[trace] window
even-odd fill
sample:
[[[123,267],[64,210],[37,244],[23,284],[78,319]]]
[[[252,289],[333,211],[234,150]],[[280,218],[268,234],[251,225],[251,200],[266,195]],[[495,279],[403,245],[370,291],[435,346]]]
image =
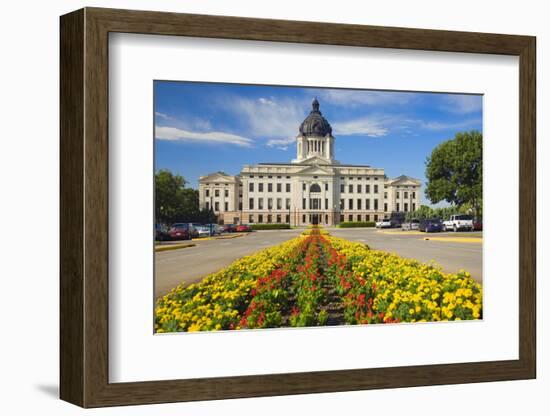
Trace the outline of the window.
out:
[[[249,192],[254,192],[254,184],[255,183],[251,182],[249,184]]]
[[[260,175],[257,177],[262,178],[263,178],[263,175]]]
[[[268,192],[272,192],[273,186],[272,188],[272,183],[268,183]]]
[[[377,194],[378,194],[378,185],[374,185],[374,193]]]
[[[254,200],[253,198],[249,198],[249,209],[254,209]]]
[[[328,204],[329,206],[328,198],[325,198],[325,209],[327,210],[329,209]]]
[[[286,185],[286,192],[291,192],[291,185],[292,184],[288,183]]]
[[[281,176],[277,176],[278,179],[281,179],[283,177]]]
[[[273,207],[273,198],[268,198],[268,209],[270,209],[270,211]]]
[[[268,178],[271,179],[272,177],[272,175],[268,175]]]
[[[362,193],[362,185],[358,184],[357,187],[357,193]]]
[[[215,202],[215,211],[218,212],[219,210],[219,202]]]
[[[314,179],[318,179],[318,176],[313,176]]]
[[[248,218],[248,222],[250,223],[254,223],[254,219],[253,215],[249,215]]]
[[[378,221],[378,215],[375,214],[374,217],[374,221]]]
[[[353,193],[353,186],[351,183],[348,187],[349,191],[349,193]]]
[[[412,198],[415,199],[416,199],[416,194],[414,190],[412,193]]]
[[[329,189],[328,183],[325,183],[325,191],[328,191]]]
[[[310,193],[317,193],[321,192],[321,189],[319,185],[317,184],[312,184],[310,188]]]
[[[342,184],[340,186],[340,193],[345,193],[345,186],[346,185]]]
[[[414,203],[412,203],[412,211],[415,211],[416,209],[416,204]]]
[[[362,209],[362,201],[361,199],[357,199],[357,209],[360,210]]]
[[[258,201],[258,209],[262,210],[263,208],[263,198],[259,198]]]
[[[281,183],[277,183],[276,186],[277,193],[278,192],[282,192],[282,185]]]
[[[344,203],[344,199],[340,199],[340,209],[343,210],[345,208]]]
[[[302,223],[305,223],[306,221],[306,215],[303,215],[302,218]]]
[[[254,175],[249,175],[249,178],[254,178]]]
[[[267,223],[272,223],[272,215],[270,214],[268,214],[267,221]]]
[[[384,192],[384,199],[387,199],[387,192]]]
[[[340,222],[344,222],[344,216],[342,213],[340,216]]]
[[[286,179],[290,179],[291,177],[290,176],[286,176]]]
[[[303,183],[303,191],[306,191],[306,183]]]
[[[350,214],[348,217],[348,221],[351,222],[353,222],[353,215]]]
[[[365,219],[366,221],[370,221],[370,214],[367,214]]]
[[[408,192],[406,191],[404,191],[404,199],[408,199]]]
[[[366,193],[370,193],[370,185],[368,184],[364,186],[366,187]]]
[[[365,200],[366,204],[365,209],[370,210],[370,199],[367,199]]]
[[[400,194],[399,191],[396,191],[396,199],[399,199],[400,198]]]
[[[396,203],[396,211],[399,212],[400,210],[400,204],[398,203]]]
[[[227,189],[224,190],[224,195],[226,198],[229,197],[229,190]]]
[[[258,190],[259,192],[263,192],[263,187],[264,189],[263,183],[259,183],[258,186]]]
[[[304,197],[302,200],[302,209],[306,209],[306,200]]]
[[[281,216],[282,215],[278,214],[276,216],[276,221],[277,223],[281,223]]]
[[[290,209],[291,207],[291,202],[290,198],[286,198],[285,203],[285,205],[286,209]]]
[[[349,210],[353,209],[353,199],[349,199],[348,202],[348,209],[351,209]]]
[[[291,224],[290,223],[290,216],[291,215],[287,214],[285,216],[285,223]]]
[[[353,180],[353,177],[349,177],[349,180]]]
[[[219,197],[219,191],[217,188],[215,191],[215,197]]]
[[[362,216],[361,215],[357,215],[357,221],[362,221]]]
[[[205,196],[208,197],[210,196],[210,191],[211,190],[207,189],[205,191]]]
[[[207,200],[205,204],[206,210],[209,210],[210,208],[209,202]]]
[[[404,203],[404,212],[408,212],[408,203]]]
[[[388,204],[386,203],[384,203],[384,212],[387,212],[388,208]]]
[[[238,207],[239,211],[241,211],[243,210],[243,204],[241,200],[239,203],[239,209]]]
[[[277,202],[276,203],[277,209],[280,209],[278,210],[282,209],[282,198],[277,198]]]
[[[263,223],[263,216],[264,215],[260,214],[258,216],[258,223]]]
[[[374,209],[377,210],[378,210],[378,199],[374,199]]]

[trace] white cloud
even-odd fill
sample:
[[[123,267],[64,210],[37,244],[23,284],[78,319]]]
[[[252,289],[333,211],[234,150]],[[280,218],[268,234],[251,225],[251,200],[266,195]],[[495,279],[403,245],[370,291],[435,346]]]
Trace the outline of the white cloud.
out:
[[[232,111],[239,118],[243,121],[249,134],[256,137],[262,137],[268,139],[279,139],[282,137],[291,137],[296,135],[300,124],[306,116],[310,108],[310,104],[306,101],[302,102],[291,99],[281,99],[267,98],[251,99],[239,97],[232,97],[226,107]]]
[[[289,146],[290,145],[295,143],[296,139],[292,137],[288,137],[290,138],[276,139],[272,139],[268,140],[267,144],[268,146],[277,148],[283,150],[287,150]]]
[[[447,111],[455,113],[464,114],[480,111],[482,108],[482,95],[446,95],[444,98],[444,102],[443,108]]]
[[[367,105],[371,106],[392,104],[397,105],[405,104],[409,102],[414,98],[414,94],[403,92],[375,91],[357,90],[347,90],[328,89],[324,90],[320,90],[319,97],[329,102],[334,105],[352,107],[356,107],[362,105]]]
[[[434,131],[453,130],[461,129],[470,128],[477,126],[481,123],[481,120],[477,118],[455,122],[449,122],[427,121],[429,122],[419,120],[418,123],[421,128]]]
[[[241,136],[229,133],[216,131],[202,132],[190,131],[173,127],[160,126],[156,126],[155,131],[156,139],[161,140],[173,141],[192,142],[227,144],[235,145],[243,147],[251,147],[253,142],[251,139]]]
[[[173,118],[164,113],[159,112],[155,112],[155,115],[163,119],[168,120],[172,120]]]
[[[363,135],[371,137],[381,137],[387,135],[389,129],[386,125],[389,120],[381,117],[376,117],[365,117],[353,120],[342,122],[336,122],[333,126],[333,131],[335,135],[347,136],[350,135]]]

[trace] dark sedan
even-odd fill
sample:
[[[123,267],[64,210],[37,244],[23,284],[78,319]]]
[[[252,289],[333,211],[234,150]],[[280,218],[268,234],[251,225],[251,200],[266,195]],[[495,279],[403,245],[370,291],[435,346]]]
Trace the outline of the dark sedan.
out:
[[[190,240],[191,238],[190,225],[187,223],[175,223],[177,224],[173,224],[169,232],[170,239],[175,240]]]
[[[425,219],[420,221],[419,227],[419,231],[426,232],[439,232],[443,231],[444,228],[443,223],[441,219],[435,218],[431,218],[433,219]]]

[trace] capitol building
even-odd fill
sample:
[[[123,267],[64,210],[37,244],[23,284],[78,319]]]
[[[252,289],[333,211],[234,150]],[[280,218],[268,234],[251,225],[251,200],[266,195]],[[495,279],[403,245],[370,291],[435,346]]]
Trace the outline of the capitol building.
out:
[[[263,223],[286,223],[296,227],[317,224],[329,226],[350,221],[376,221],[395,213],[405,213],[416,210],[420,205],[420,181],[405,175],[393,179],[386,176],[383,168],[378,168],[367,165],[351,165],[335,160],[335,138],[332,134],[332,127],[319,110],[319,102],[314,98],[310,113],[300,125],[296,141],[296,158],[288,163],[259,163],[255,165],[245,165],[239,174],[234,176],[219,171],[199,178],[199,202],[201,208],[213,209],[220,223],[248,224]]]

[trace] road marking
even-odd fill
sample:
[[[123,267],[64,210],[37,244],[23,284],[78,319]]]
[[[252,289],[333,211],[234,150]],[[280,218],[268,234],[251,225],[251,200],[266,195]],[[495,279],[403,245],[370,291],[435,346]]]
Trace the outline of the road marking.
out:
[[[384,231],[380,230],[376,232],[383,234],[396,235],[423,235],[424,233],[417,231]]]
[[[476,243],[480,244],[484,241],[483,240],[482,238],[466,237],[425,237],[424,240],[437,241],[449,242],[470,243]]]

